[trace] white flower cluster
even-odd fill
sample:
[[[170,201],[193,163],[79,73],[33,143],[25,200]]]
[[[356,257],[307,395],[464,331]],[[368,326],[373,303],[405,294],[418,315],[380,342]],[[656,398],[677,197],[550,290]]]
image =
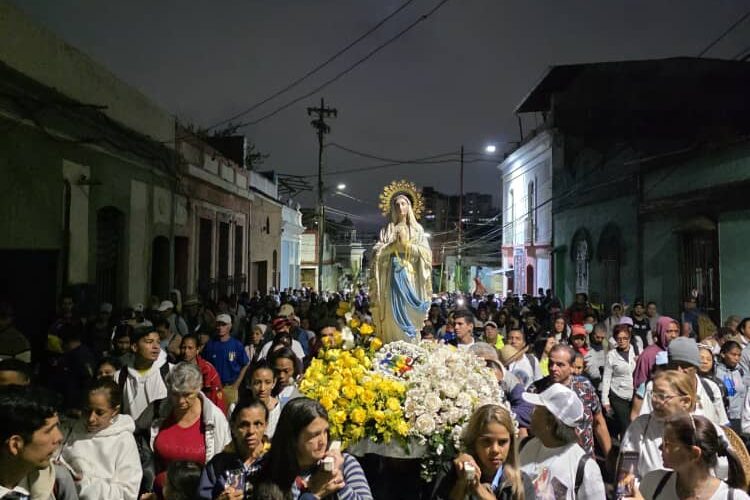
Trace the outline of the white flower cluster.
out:
[[[443,435],[450,434],[451,441],[457,446],[463,424],[467,421],[475,409],[485,404],[504,404],[504,396],[493,374],[480,359],[470,352],[445,345],[424,342],[419,346],[426,353],[408,374],[406,399],[404,405],[405,416],[411,427],[413,435],[424,445],[436,432]]]

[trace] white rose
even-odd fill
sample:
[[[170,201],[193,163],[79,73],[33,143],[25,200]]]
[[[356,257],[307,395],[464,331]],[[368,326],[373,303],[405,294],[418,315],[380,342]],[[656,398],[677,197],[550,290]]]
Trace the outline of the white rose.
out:
[[[426,411],[430,413],[435,413],[439,411],[442,404],[441,400],[437,394],[431,393],[433,394],[429,394],[425,397],[424,404]]]
[[[442,392],[446,395],[445,396],[451,399],[455,399],[458,395],[460,390],[456,383],[449,382],[444,384],[442,388]]]
[[[436,426],[435,422],[431,416],[426,414],[422,414],[417,418],[415,423],[415,427],[418,432],[423,435],[428,435],[434,432]]]

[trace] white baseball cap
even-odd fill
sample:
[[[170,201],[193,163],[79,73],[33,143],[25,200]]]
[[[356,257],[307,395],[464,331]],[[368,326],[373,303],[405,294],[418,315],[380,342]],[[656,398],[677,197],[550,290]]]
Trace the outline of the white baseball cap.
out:
[[[214,320],[218,323],[223,323],[229,325],[233,324],[232,323],[232,319],[230,315],[225,313],[216,316],[216,320]]]
[[[173,302],[169,300],[166,300],[161,302],[158,308],[158,312],[163,312],[169,309],[173,309],[175,307],[174,306]]]
[[[570,427],[577,427],[584,415],[584,409],[583,404],[578,396],[569,388],[556,382],[544,391],[538,394],[530,393],[523,393],[522,397],[526,401],[536,406],[544,406],[558,420]]]

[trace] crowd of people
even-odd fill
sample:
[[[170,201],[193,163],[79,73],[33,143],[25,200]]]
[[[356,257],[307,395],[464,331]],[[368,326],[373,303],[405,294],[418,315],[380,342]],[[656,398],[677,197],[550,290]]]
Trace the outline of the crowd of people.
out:
[[[367,292],[320,294],[306,289],[223,297],[214,302],[192,295],[183,300],[178,292],[121,310],[102,303],[94,314],[82,314],[71,295],[61,297],[59,311],[41,343],[15,329],[12,306],[0,303],[0,499],[23,499],[323,499],[364,500],[383,496],[383,483],[401,483],[404,498],[462,499],[467,498],[542,499],[662,498],[747,499],[750,461],[745,442],[750,433],[750,318],[730,317],[715,329],[690,296],[679,319],[660,315],[656,303],[613,304],[606,311],[582,294],[566,309],[549,290],[536,296],[435,294],[421,330],[421,340],[449,344],[476,354],[494,374],[506,400],[477,408],[462,432],[461,449],[419,493],[405,487],[409,467],[371,467],[372,461],[350,455],[329,437],[327,410],[298,391],[297,385],[309,363],[344,323],[335,315],[341,301],[349,302],[358,321],[372,323]]]

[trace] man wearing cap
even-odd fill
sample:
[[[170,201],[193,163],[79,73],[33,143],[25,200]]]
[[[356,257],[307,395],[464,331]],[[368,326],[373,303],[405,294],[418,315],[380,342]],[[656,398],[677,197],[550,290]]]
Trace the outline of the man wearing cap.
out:
[[[192,334],[199,335],[203,333],[212,334],[215,330],[215,315],[208,309],[204,308],[198,295],[189,295],[183,304],[185,317],[184,318],[189,330]]]
[[[594,451],[594,435],[599,444],[603,455],[607,456],[611,447],[611,439],[602,410],[600,400],[592,383],[585,376],[574,376],[572,367],[576,353],[571,347],[563,344],[557,344],[551,350],[549,356],[549,375],[535,382],[528,390],[534,393],[541,393],[553,384],[561,384],[570,388],[584,405],[584,416],[578,427],[578,441],[580,445],[588,454],[593,455]]]
[[[723,403],[721,390],[714,381],[700,376],[697,371],[700,364],[700,354],[695,340],[685,337],[678,337],[670,342],[668,348],[668,368],[684,372],[694,379],[697,398],[696,411],[710,420],[718,426],[729,425],[729,420]],[[640,414],[650,414],[653,408],[651,398],[653,382],[649,381],[647,385],[644,399],[640,409]]]
[[[153,323],[145,317],[145,309],[143,303],[137,303],[133,308],[133,318],[127,322],[134,328],[149,328],[153,327]]]
[[[523,398],[535,406],[531,421],[531,429],[535,437],[523,444],[520,453],[521,470],[530,476],[534,484],[537,498],[554,498],[558,500],[592,499],[601,500],[605,499],[605,488],[600,470],[595,461],[577,443],[577,429],[584,417],[584,406],[571,389],[559,383],[554,383],[538,394],[524,393]]]
[[[484,341],[493,346],[498,350],[502,349],[504,346],[504,341],[502,337],[498,333],[498,328],[497,324],[493,321],[487,321],[484,325]]]
[[[232,321],[230,314],[223,313],[218,315],[215,322],[216,328],[216,336],[207,343],[203,351],[203,357],[215,367],[225,388],[229,386],[236,389],[245,372],[250,361],[242,343],[231,335]],[[232,394],[227,397],[231,399]]]
[[[182,337],[188,334],[188,327],[183,318],[175,312],[174,303],[168,299],[160,303],[158,310],[162,317],[168,320],[170,324],[170,328],[171,332],[178,334]]]
[[[265,343],[262,348],[259,357],[262,359],[268,359],[270,349],[276,339],[281,335],[287,334],[291,336],[290,329],[291,324],[290,320],[284,317],[276,317],[272,323],[272,327],[274,334],[274,340]],[[300,361],[305,360],[305,353],[300,343],[292,337],[291,349]]]

